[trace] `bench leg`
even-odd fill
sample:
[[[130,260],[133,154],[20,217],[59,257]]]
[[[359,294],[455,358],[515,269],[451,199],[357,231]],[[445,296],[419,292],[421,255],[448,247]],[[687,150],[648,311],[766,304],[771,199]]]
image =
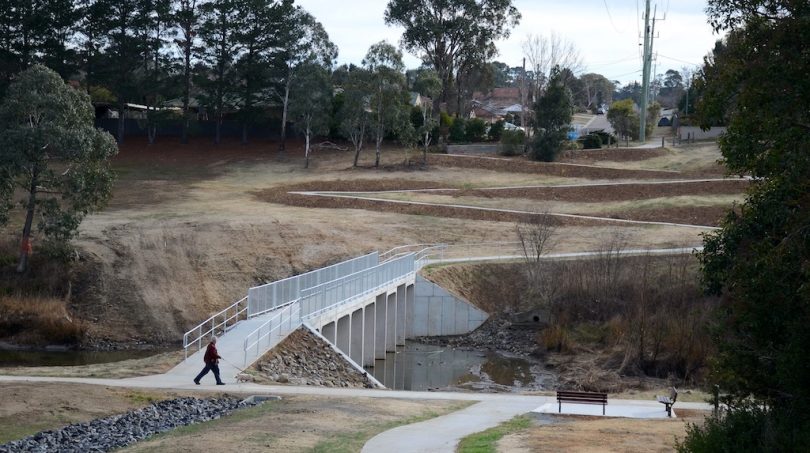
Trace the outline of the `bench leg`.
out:
[[[607,406],[603,404],[603,417],[605,414],[605,406]]]
[[[668,418],[671,418],[671,406],[672,405],[668,404],[664,406],[666,406],[666,410],[668,415]]]
[[[558,413],[561,413],[561,402],[558,402],[559,406],[558,409]]]

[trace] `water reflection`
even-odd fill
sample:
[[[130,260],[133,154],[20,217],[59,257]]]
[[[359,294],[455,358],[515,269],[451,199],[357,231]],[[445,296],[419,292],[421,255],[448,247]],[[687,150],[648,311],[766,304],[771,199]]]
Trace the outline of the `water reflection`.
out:
[[[519,388],[540,388],[549,374],[542,372],[542,366],[521,358],[507,357],[491,352],[461,350],[407,341],[396,353],[388,353],[385,360],[377,360],[371,373],[389,389],[422,391],[455,387],[482,390],[510,391]]]
[[[130,350],[108,351],[62,351],[0,350],[0,368],[9,367],[72,366],[114,362],[125,360],[149,357],[167,351],[163,350]]]

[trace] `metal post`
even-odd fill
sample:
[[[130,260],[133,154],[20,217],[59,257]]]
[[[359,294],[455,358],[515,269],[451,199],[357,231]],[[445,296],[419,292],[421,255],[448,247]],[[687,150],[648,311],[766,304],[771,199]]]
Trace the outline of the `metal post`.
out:
[[[641,102],[639,138],[640,142],[644,144],[646,140],[646,124],[647,108],[649,89],[649,63],[651,50],[650,47],[651,32],[650,27],[650,0],[646,0],[644,19],[644,31],[643,54],[643,68],[642,93]]]

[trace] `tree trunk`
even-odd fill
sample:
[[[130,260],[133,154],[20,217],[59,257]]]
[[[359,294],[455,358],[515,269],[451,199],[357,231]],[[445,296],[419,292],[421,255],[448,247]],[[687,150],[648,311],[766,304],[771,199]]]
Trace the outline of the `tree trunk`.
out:
[[[291,78],[288,74],[288,79],[285,85],[285,93],[283,101],[282,121],[281,128],[281,132],[279,148],[279,152],[284,152],[286,144],[286,129],[288,110],[289,97],[291,85]]]
[[[123,144],[124,140],[125,126],[125,112],[124,114],[125,105],[122,101],[119,105],[119,114],[118,123],[117,140],[118,144]]]
[[[248,144],[248,127],[247,123],[243,123],[242,126],[242,134],[241,143],[243,146]]]
[[[382,134],[384,133],[380,129],[378,137],[376,141],[376,149],[375,164],[375,168],[379,168],[379,166],[381,158],[381,152]]]
[[[310,153],[310,138],[311,132],[309,127],[308,126],[305,135],[305,165],[304,167],[305,169],[309,167]]]
[[[221,140],[221,131],[222,119],[221,115],[217,117],[215,133],[215,139],[214,141],[216,145],[219,145]]]
[[[36,203],[36,199],[38,180],[38,170],[35,168],[32,175],[31,184],[29,190],[29,199],[27,205],[27,210],[22,237],[20,255],[16,271],[19,273],[23,273],[27,270],[30,250],[30,241],[33,219]]]
[[[357,167],[358,166],[359,156],[361,151],[361,147],[359,146],[355,146],[355,154],[354,158],[353,167]]]
[[[183,116],[181,140],[182,145],[188,143],[189,116],[190,93],[191,76],[190,63],[190,44],[186,45],[185,54],[184,79],[183,106]]]

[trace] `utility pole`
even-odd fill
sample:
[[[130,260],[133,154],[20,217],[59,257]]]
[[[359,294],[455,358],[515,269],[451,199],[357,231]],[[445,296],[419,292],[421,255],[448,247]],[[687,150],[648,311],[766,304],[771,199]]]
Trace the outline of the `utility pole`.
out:
[[[645,13],[644,55],[643,62],[642,104],[641,107],[639,139],[644,144],[646,140],[646,126],[647,108],[649,103],[650,85],[650,78],[651,72],[655,26],[657,10],[657,4],[652,17],[650,17],[650,0],[646,0]]]
[[[519,86],[519,90],[521,105],[521,127],[524,128],[524,132],[526,129],[525,114],[526,94],[526,59],[524,56],[522,66],[521,81]]]
[[[646,120],[649,86],[649,64],[651,52],[651,37],[650,12],[650,0],[646,0],[645,12],[644,17],[644,22],[643,67],[642,94],[640,110],[640,121],[639,138],[642,144],[646,142]]]

